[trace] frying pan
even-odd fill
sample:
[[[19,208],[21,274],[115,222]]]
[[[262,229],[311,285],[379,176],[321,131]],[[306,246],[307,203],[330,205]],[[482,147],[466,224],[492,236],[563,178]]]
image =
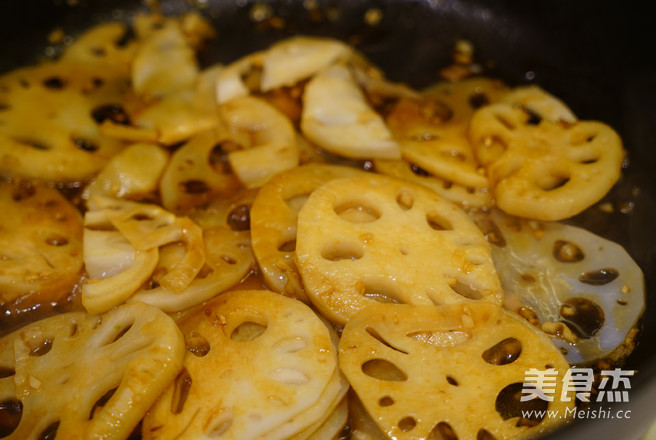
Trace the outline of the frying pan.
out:
[[[650,22],[647,1],[620,7],[616,2],[539,0],[529,2],[517,0],[315,0],[319,14],[308,13],[308,1],[281,0],[265,2],[286,25],[281,28],[259,26],[249,18],[252,0],[197,0],[196,4],[219,30],[219,37],[199,55],[201,64],[225,63],[293,34],[329,36],[352,42],[393,80],[406,82],[419,89],[438,80],[438,70],[451,63],[451,50],[458,39],[468,39],[475,46],[475,60],[483,67],[485,75],[498,77],[511,85],[535,83],[564,100],[581,119],[600,120],[614,127],[622,137],[629,156],[623,178],[607,197],[607,201],[620,208],[616,213],[601,216],[582,214],[569,221],[620,243],[632,254],[645,273],[648,305],[642,324],[638,346],[623,368],[638,370],[631,383],[630,402],[603,406],[631,412],[631,419],[581,420],[546,438],[555,439],[637,439],[656,418],[656,410],[651,402],[656,402],[656,232],[656,176],[656,63],[651,45],[656,41],[656,32]],[[48,52],[46,37],[57,25],[73,36],[91,25],[110,20],[128,20],[136,11],[145,9],[144,3],[124,0],[35,0],[4,2],[0,17],[0,73],[23,64],[36,62]],[[177,14],[194,7],[189,0],[161,0],[160,7],[165,14]],[[383,18],[375,25],[367,25],[362,17],[372,6],[380,10]]]

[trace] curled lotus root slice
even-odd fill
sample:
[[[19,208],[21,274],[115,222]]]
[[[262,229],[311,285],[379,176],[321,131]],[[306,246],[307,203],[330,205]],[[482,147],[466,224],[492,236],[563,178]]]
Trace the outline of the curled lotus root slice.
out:
[[[277,174],[261,188],[251,210],[251,236],[253,251],[267,286],[276,292],[308,302],[295,261],[295,250],[298,213],[311,192],[330,180],[362,174],[363,171],[343,166],[319,164],[309,164]]]
[[[228,152],[228,160],[231,168],[242,184],[248,188],[253,188],[261,186],[272,176],[277,173],[297,166],[299,161],[299,152],[296,145],[296,135],[291,121],[280,111],[263,99],[249,96],[234,99],[220,106],[219,111],[222,121],[240,148]]]
[[[490,249],[482,233],[464,211],[423,186],[378,175],[332,180],[313,192],[299,212],[296,249],[296,261],[307,294],[315,306],[331,321],[343,324],[357,311],[377,301],[417,304],[440,304],[467,301],[502,302],[502,293],[500,283],[492,262]]]
[[[87,200],[95,195],[110,197],[134,199],[146,198],[153,195],[158,190],[160,178],[169,160],[169,154],[165,149],[155,144],[141,143],[136,143],[129,146],[124,150],[111,158],[103,168],[85,188],[82,197]]]
[[[121,440],[127,438],[164,389],[171,383],[180,370],[185,349],[182,335],[172,319],[156,308],[143,304],[123,305],[106,315],[94,316],[79,312],[58,315],[31,324],[0,339],[0,359],[2,370],[12,372],[0,378],[0,393],[3,402],[19,402],[22,409],[20,421],[5,439],[18,440],[44,438],[46,433],[53,438],[76,439],[100,438]]]
[[[557,427],[565,421],[567,409],[571,410],[575,403],[571,391],[564,394],[562,380],[569,367],[568,362],[548,338],[521,318],[497,305],[479,303],[475,304],[455,304],[438,307],[407,305],[377,304],[360,312],[345,325],[339,345],[339,364],[367,411],[390,439],[423,439],[450,432],[454,438],[472,439],[477,438],[516,439],[534,438]],[[521,395],[538,394],[535,389],[529,393],[521,392],[530,369],[550,370],[559,377],[553,385],[553,402],[536,398],[521,403]],[[522,416],[522,410],[547,409],[563,414],[563,419],[547,417],[540,419]],[[543,390],[544,385],[534,384],[538,392]]]
[[[160,183],[160,193],[163,206],[170,211],[178,213],[186,212],[195,207],[204,204],[217,197],[229,194],[237,190],[240,185],[238,180],[227,165],[225,154],[221,147],[222,143],[229,140],[225,137],[221,137],[216,131],[208,130],[197,134],[175,151],[168,165],[165,170]]]
[[[478,157],[485,167],[499,208],[513,215],[541,220],[559,220],[576,215],[602,198],[618,180],[624,155],[621,139],[613,129],[603,123],[592,121],[579,121],[572,125],[553,123],[546,119],[534,120],[533,116],[522,108],[501,103],[482,108],[475,113],[470,126],[470,135]]]
[[[396,159],[400,158],[400,148],[380,115],[375,112],[367,102],[363,93],[347,67],[342,65],[334,65],[313,77],[306,86],[303,98],[304,104],[301,117],[301,128],[303,133],[310,141],[331,153],[354,159],[372,159],[377,158]]]
[[[147,440],[175,438],[183,439],[210,438],[247,440],[257,438],[277,439],[295,434],[284,429],[279,431],[284,437],[269,435],[319,402],[326,401],[326,412],[345,387],[337,365],[337,353],[329,329],[305,304],[270,291],[256,290],[240,290],[221,295],[179,322],[186,341],[188,351],[183,364],[183,371],[144,419],[142,435]],[[298,433],[322,417],[322,413],[295,424]]]
[[[433,174],[416,164],[403,160],[376,160],[374,163],[374,169],[379,173],[411,182],[425,186],[429,188],[445,199],[459,205],[464,209],[492,207],[493,203],[492,198],[488,188],[481,188],[467,187],[445,180]]]
[[[265,92],[281,87],[292,86],[300,81],[308,78],[338,61],[347,57],[351,52],[348,46],[342,42],[337,40],[309,37],[296,37],[287,39],[275,44],[265,52],[262,58],[262,69],[261,90]]]
[[[82,274],[82,219],[76,208],[55,189],[40,185],[0,183],[0,205],[3,214],[0,218],[0,303],[5,304],[17,301],[26,307],[39,303],[45,304],[56,300],[72,291]]]
[[[569,329],[570,338],[554,337],[554,343],[564,351],[569,361],[573,363],[585,363],[608,355],[624,342],[645,308],[644,278],[641,269],[621,246],[578,227],[552,222],[533,222],[520,219],[495,211],[490,218],[494,226],[488,234],[492,247],[492,254],[504,288],[506,305],[510,309],[532,311],[545,331],[554,334]]]
[[[249,211],[255,196],[255,190],[247,190],[229,199],[218,199],[205,208],[194,211],[191,215],[195,223],[203,229],[203,239],[206,251],[205,264],[195,279],[183,290],[178,292],[161,285],[160,279],[184,257],[184,250],[179,244],[172,244],[161,248],[159,262],[151,277],[138,292],[136,292],[128,301],[138,301],[155,305],[168,312],[176,312],[197,305],[222,293],[246,279],[255,264],[250,242]]]

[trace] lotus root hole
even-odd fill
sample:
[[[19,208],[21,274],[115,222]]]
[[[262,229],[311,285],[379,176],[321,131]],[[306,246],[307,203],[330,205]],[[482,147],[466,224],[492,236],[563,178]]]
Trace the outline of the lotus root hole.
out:
[[[412,173],[420,177],[429,177],[430,173],[426,170],[415,164],[409,163],[409,167]]]
[[[451,223],[446,217],[442,216],[437,213],[433,212],[434,213],[428,213],[426,219],[428,224],[433,230],[440,231],[445,231],[452,230],[453,228]]]
[[[511,121],[506,118],[502,115],[500,114],[496,114],[495,116],[497,121],[508,130],[510,131],[514,131],[516,129],[516,125]]]
[[[545,191],[552,191],[565,186],[570,179],[570,175],[566,173],[558,172],[553,172],[548,174],[535,176],[535,184],[541,189]]]
[[[266,325],[250,321],[246,321],[236,327],[232,332],[230,338],[231,340],[241,342],[253,341],[262,335],[266,331],[267,327]]]
[[[436,424],[429,434],[427,438],[429,440],[458,440],[458,437],[455,432],[451,425],[446,422],[440,422]]]
[[[210,350],[210,343],[204,336],[197,332],[192,331],[185,336],[185,344],[188,351],[198,357],[202,357],[208,354]]]
[[[231,409],[226,409],[220,413],[216,417],[213,413],[205,424],[206,428],[204,430],[205,435],[211,438],[219,438],[229,430],[232,425],[233,421],[233,414]]]
[[[416,420],[412,417],[411,416],[407,416],[402,419],[398,422],[398,426],[400,430],[404,432],[408,432],[415,428],[417,424]]]
[[[286,199],[285,201],[290,208],[294,211],[299,212],[300,210],[304,205],[308,198],[308,194],[302,194]]]
[[[55,234],[56,235],[51,235],[47,237],[45,241],[47,245],[51,246],[58,247],[66,246],[69,242],[67,238],[61,235]]]
[[[13,368],[7,367],[2,366],[1,368],[0,366],[0,379],[10,377],[14,375],[15,375],[15,371]]]
[[[122,326],[124,325],[118,324],[114,325],[113,330],[115,331],[115,335],[114,337],[110,342],[110,343],[114,343],[121,339],[124,335],[125,336],[132,327],[133,323],[129,323],[129,324]]]
[[[205,181],[197,179],[190,179],[178,183],[178,188],[181,193],[187,194],[191,194],[196,195],[209,193],[211,189]]]
[[[570,138],[570,144],[573,146],[579,146],[584,144],[593,142],[597,136],[597,132],[593,133],[585,131],[572,131]]]
[[[495,403],[495,409],[504,420],[508,420],[518,418],[516,425],[518,428],[523,426],[530,427],[537,426],[543,419],[548,406],[548,402],[537,397],[533,399],[522,402],[521,397],[524,383],[513,383],[503,388],[498,394]],[[523,416],[530,414],[528,418]]]
[[[520,341],[514,338],[506,338],[483,352],[482,357],[487,363],[500,366],[510,364],[518,359],[522,350],[522,345]]]
[[[553,256],[559,261],[565,263],[573,263],[582,261],[586,257],[583,251],[577,244],[564,240],[556,240],[553,245],[552,252]]]
[[[10,400],[7,400],[0,402],[0,422],[0,439],[9,436],[19,426],[22,416],[23,406],[21,401],[14,399]]]
[[[383,359],[372,359],[363,363],[361,367],[363,373],[368,376],[378,380],[385,381],[401,382],[406,381],[408,377],[406,373],[390,361]]]
[[[436,346],[437,347],[452,347],[464,343],[472,338],[472,333],[467,331],[451,330],[447,330],[443,331],[416,331],[407,334],[407,337],[411,338],[420,342]]]
[[[619,276],[619,272],[612,268],[601,268],[601,269],[590,271],[584,273],[579,276],[579,282],[590,285],[596,286],[600,286],[605,285],[615,280]]]
[[[395,402],[393,398],[389,396],[385,396],[381,398],[380,398],[378,402],[379,406],[383,407],[387,407],[392,406]]]
[[[186,403],[193,381],[187,369],[183,368],[181,372],[176,377],[173,384],[173,394],[171,404],[171,414],[178,414],[182,412]]]
[[[378,331],[371,327],[367,327],[366,332],[372,337],[385,346],[403,354],[408,354],[408,352],[400,348],[395,346],[380,335]]]
[[[243,204],[237,206],[232,209],[228,215],[227,219],[227,223],[230,228],[234,231],[246,231],[250,229],[250,206]]]
[[[311,380],[306,373],[296,368],[287,367],[277,369],[269,373],[269,377],[272,379],[287,385],[302,385],[307,383]]]
[[[222,255],[221,258],[224,262],[230,265],[233,265],[237,263],[237,260],[227,255]],[[198,278],[204,278],[208,276],[209,276],[209,272],[207,275],[203,276],[199,274]]]
[[[48,145],[40,141],[34,140],[35,139],[14,138],[15,141],[22,144],[26,145],[36,150],[43,151],[47,151],[51,149],[52,148]]]
[[[454,386],[458,386],[459,384],[456,379],[451,376],[447,375],[446,378],[447,381],[450,385]]]
[[[483,295],[479,291],[472,287],[466,284],[459,281],[457,281],[449,287],[457,294],[468,299],[479,300],[483,298]]]
[[[380,212],[376,209],[368,204],[357,201],[349,201],[338,205],[334,208],[334,212],[342,219],[351,223],[370,223],[378,220],[381,216]]]
[[[111,389],[106,392],[99,398],[97,400],[92,407],[89,414],[89,420],[93,419],[98,412],[106,405],[114,394],[117,389]]]
[[[272,346],[272,350],[281,353],[289,354],[298,352],[304,349],[308,346],[307,342],[303,338],[296,336],[298,337],[289,337],[278,341]]]
[[[603,309],[596,303],[586,298],[576,297],[574,298],[569,298],[561,305],[559,313],[562,320],[578,337],[586,339],[590,338],[596,334],[601,328],[605,321],[605,315]]]
[[[496,437],[490,433],[490,432],[485,429],[480,429],[477,433],[476,440],[496,440]]]
[[[481,92],[476,92],[469,96],[469,101],[468,99],[469,104],[472,109],[477,109],[489,104],[490,102],[489,97],[485,93]]]
[[[90,153],[96,152],[100,148],[97,144],[90,140],[82,138],[73,138],[72,141],[75,146],[79,149]]]
[[[401,190],[395,199],[397,203],[402,210],[410,210],[414,203],[414,197],[410,192],[406,190]]]
[[[364,249],[359,243],[349,242],[332,242],[324,245],[321,252],[321,256],[325,259],[331,261],[351,260],[353,261],[358,260],[364,256]]]
[[[56,436],[60,423],[60,421],[56,421],[52,423],[42,431],[38,438],[38,440],[52,440],[56,438]]]
[[[29,354],[31,356],[42,356],[46,354],[51,350],[52,346],[52,339],[44,339],[37,342],[32,341],[28,342],[30,351]]]
[[[368,281],[364,282],[358,282],[355,289],[364,297],[370,300],[387,304],[402,304],[401,295],[396,286],[390,283],[378,281]]]
[[[283,242],[277,249],[281,252],[286,252],[286,253],[290,252],[294,252],[296,248],[296,241],[297,240],[294,239]]]

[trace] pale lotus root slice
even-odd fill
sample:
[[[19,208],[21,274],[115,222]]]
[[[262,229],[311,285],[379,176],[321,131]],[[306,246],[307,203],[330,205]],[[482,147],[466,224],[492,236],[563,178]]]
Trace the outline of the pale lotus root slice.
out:
[[[493,201],[489,189],[484,187],[482,188],[466,187],[443,179],[431,173],[427,170],[414,163],[404,160],[376,160],[374,163],[374,169],[379,173],[411,182],[425,186],[429,188],[445,199],[449,201],[457,204],[464,209],[481,208],[485,208],[493,206]]]
[[[564,352],[571,363],[587,363],[610,355],[624,343],[637,325],[645,307],[645,282],[642,270],[622,246],[581,228],[556,222],[535,222],[507,215],[495,209],[491,215],[488,235],[492,248],[492,253],[505,293],[505,307],[536,318],[530,320],[553,337],[553,341]]]
[[[344,328],[339,346],[339,362],[341,368],[368,412],[388,438],[407,439],[442,438],[447,434],[459,439],[492,438],[499,440],[534,438],[556,428],[567,420],[567,410],[573,410],[575,402],[573,393],[568,391],[561,399],[562,380],[570,365],[549,339],[521,318],[497,305],[479,303],[475,304],[454,304],[440,307],[378,304],[364,310],[352,318]],[[553,402],[536,398],[521,403],[520,397],[530,394],[522,390],[526,375],[531,369],[550,370],[560,378],[554,384]],[[563,418],[523,416],[521,410],[548,409],[559,413]]]
[[[482,108],[473,116],[470,128],[470,135],[478,157],[486,169],[498,207],[510,214],[541,220],[560,220],[576,215],[601,199],[620,177],[624,153],[621,140],[615,131],[605,124],[594,121],[579,121],[573,124],[554,123],[546,119],[535,121],[533,116],[522,108],[502,103]]]
[[[545,91],[541,87],[534,85],[514,87],[503,99],[503,101],[517,107],[520,107],[531,113],[534,117],[543,118],[555,123],[573,124],[577,121],[577,117],[567,105],[561,100]]]
[[[192,220],[201,227],[205,251],[205,263],[197,275],[186,288],[178,292],[161,284],[161,279],[185,257],[185,248],[179,244],[173,243],[160,248],[158,264],[150,277],[128,301],[138,301],[155,305],[168,312],[177,312],[195,306],[220,294],[246,280],[255,264],[250,241],[250,216],[249,211],[255,196],[256,190],[245,190],[230,198],[216,200],[206,207],[190,213]]]
[[[123,305],[106,315],[93,316],[79,311],[54,316],[28,325],[0,339],[1,368],[9,373],[0,378],[0,399],[4,402],[19,402],[22,410],[20,419],[6,439],[34,440],[47,437],[52,438],[83,439],[97,438],[122,440],[128,437],[154,402],[180,371],[185,350],[183,337],[174,321],[159,309],[143,304]]]
[[[188,352],[184,360],[182,372],[144,419],[142,434],[148,440],[173,438],[186,439],[207,438],[247,440],[257,438],[286,438],[301,431],[321,418],[324,413],[314,414],[315,419],[295,420],[296,432],[288,432],[285,425],[307,411],[313,413],[313,407],[323,400],[327,412],[331,405],[346,388],[338,368],[336,348],[328,328],[307,305],[273,292],[262,290],[238,290],[219,296],[179,322],[186,341]],[[282,436],[271,435],[277,428]]]
[[[69,294],[82,275],[83,262],[82,255],[82,218],[76,208],[56,189],[37,184],[0,183],[0,204],[3,214],[0,218],[0,303],[4,305],[16,303],[22,307],[29,307],[39,303],[46,304],[57,300],[63,296]]]
[[[282,171],[296,167],[299,161],[299,152],[296,145],[296,135],[293,125],[287,116],[272,105],[260,98],[249,96],[234,99],[219,106],[219,112],[221,120],[237,147],[228,153],[228,161],[232,170],[243,185],[248,188],[259,187],[274,175]]]
[[[314,191],[299,212],[296,249],[296,260],[307,295],[324,316],[336,323],[343,324],[357,311],[376,301],[386,301],[415,304],[441,304],[466,301],[502,302],[502,293],[499,280],[492,262],[491,251],[482,233],[464,211],[423,186],[379,175],[368,175],[360,177],[344,178],[331,181]]]
[[[262,76],[260,88],[264,92],[283,87],[288,87],[308,78],[338,61],[347,57],[351,52],[349,46],[338,40],[312,37],[293,37],[274,44],[265,52],[262,58]]]
[[[160,249],[168,245],[174,245],[179,248],[178,256],[166,266],[166,271],[159,274],[158,284],[175,293],[185,291],[204,267],[206,259],[206,249],[202,229],[188,217],[178,217],[156,205],[98,196],[89,200],[89,209],[85,215],[85,265],[89,276],[81,286],[82,303],[90,313],[101,313],[127,300],[147,281],[161,260]]]
[[[160,193],[163,207],[173,212],[180,213],[187,212],[193,208],[209,202],[214,198],[232,193],[238,189],[240,185],[239,181],[229,168],[227,164],[227,157],[221,146],[225,142],[230,142],[230,138],[220,135],[217,131],[208,130],[199,133],[194,136],[173,153],[160,182]]]
[[[340,64],[336,64],[316,75],[306,85],[303,96],[303,108],[301,118],[301,131],[307,139],[330,153],[353,159],[373,159],[377,158],[396,159],[400,158],[400,146],[394,139],[383,118],[370,106],[348,67]]]
[[[251,236],[253,251],[267,286],[276,292],[308,302],[295,261],[295,250],[298,213],[310,193],[325,183],[336,178],[355,176],[364,172],[360,170],[344,166],[321,164],[308,164],[278,174],[262,187],[254,201],[251,211]]]

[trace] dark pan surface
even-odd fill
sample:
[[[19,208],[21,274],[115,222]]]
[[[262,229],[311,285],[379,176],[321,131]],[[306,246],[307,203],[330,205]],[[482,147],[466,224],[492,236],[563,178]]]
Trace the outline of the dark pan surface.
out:
[[[620,211],[602,218],[583,214],[572,220],[624,245],[644,270],[647,282],[648,306],[638,347],[624,368],[639,370],[632,382],[631,403],[612,407],[632,410],[631,420],[582,420],[554,436],[559,439],[590,438],[601,439],[636,439],[656,416],[656,409],[648,403],[656,400],[656,64],[653,53],[656,32],[649,20],[650,15],[646,4],[584,1],[456,0],[365,0],[318,1],[320,14],[311,15],[301,1],[283,0],[268,3],[287,24],[282,30],[255,25],[249,17],[252,0],[208,0],[200,4],[219,30],[219,37],[201,56],[201,63],[229,62],[246,53],[266,47],[274,41],[296,33],[334,36],[353,43],[394,80],[404,81],[416,87],[427,86],[438,79],[437,71],[451,62],[450,52],[455,41],[464,38],[474,43],[476,60],[484,67],[484,74],[498,77],[511,84],[535,83],[563,99],[580,118],[605,121],[619,132],[629,153],[625,177],[607,197]],[[105,0],[42,0],[26,2],[7,2],[0,13],[0,72],[39,60],[47,48],[46,37],[57,25],[72,35],[96,23],[113,19],[129,20],[133,12],[144,8],[143,3]],[[192,7],[189,1],[162,0],[161,6],[163,13],[178,13]],[[383,12],[382,21],[375,27],[363,23],[363,15],[372,4]]]

